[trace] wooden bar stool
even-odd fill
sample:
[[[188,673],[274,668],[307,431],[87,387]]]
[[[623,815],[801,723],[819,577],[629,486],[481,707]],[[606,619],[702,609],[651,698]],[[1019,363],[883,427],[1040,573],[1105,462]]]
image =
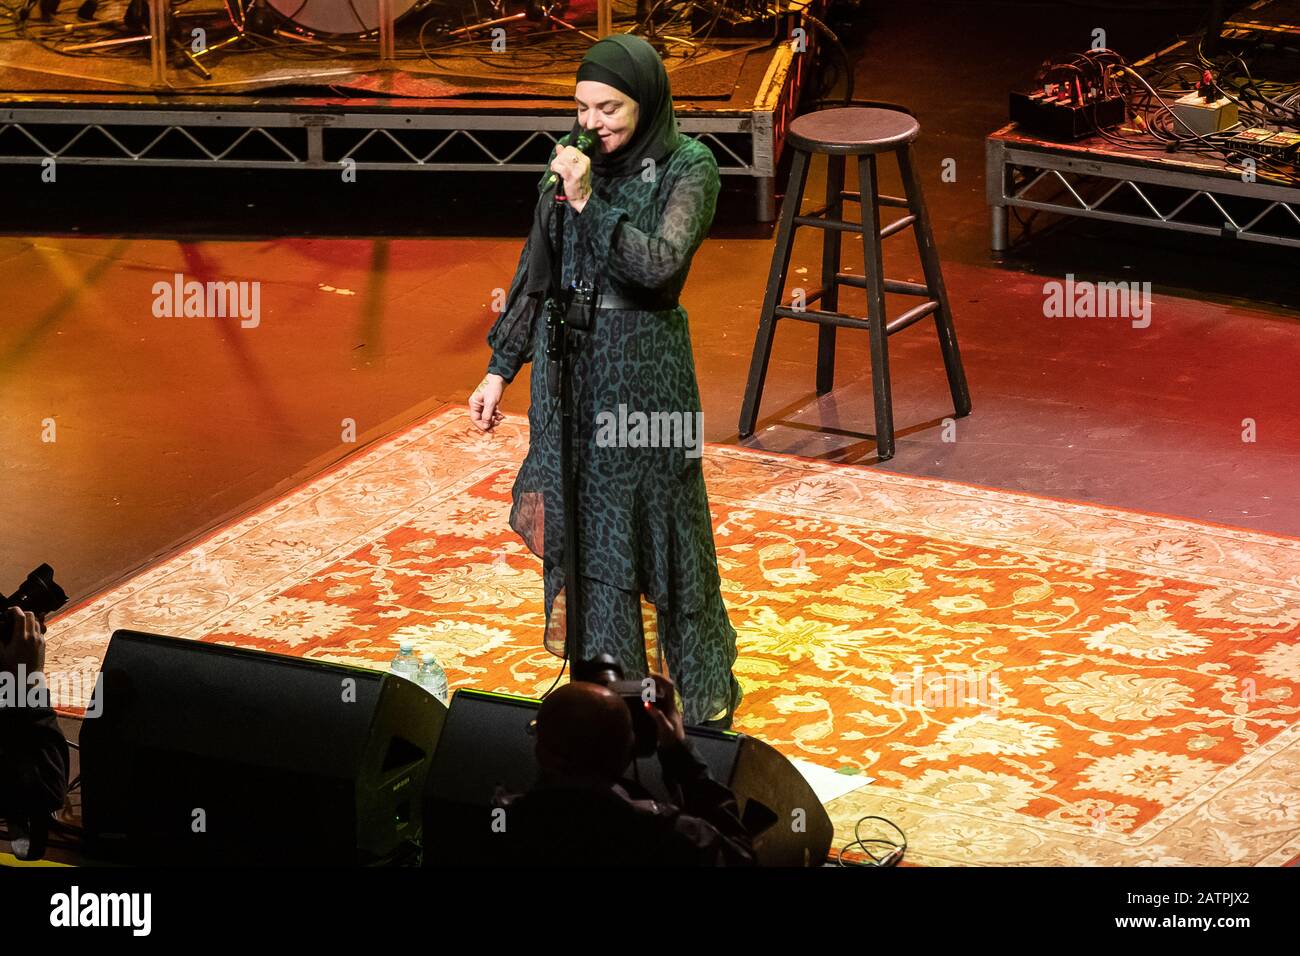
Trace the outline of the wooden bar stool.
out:
[[[969,414],[971,403],[933,235],[910,146],[920,132],[915,118],[899,110],[847,107],[817,111],[793,120],[785,139],[794,152],[739,423],[741,439],[753,435],[778,319],[786,318],[819,323],[816,394],[826,394],[833,386],[836,327],[868,329],[870,341],[878,458],[885,461],[895,454],[887,337],[933,314],[957,418]],[[806,295],[799,308],[784,295],[796,225],[824,229],[821,287]],[[881,241],[911,226],[922,262],[925,284],[887,279],[883,273]],[[799,215],[811,154],[828,155],[826,203],[806,215]],[[876,158],[883,152],[896,153],[906,196],[899,198],[879,194]],[[842,232],[860,233],[863,238],[865,277],[840,272]],[[866,289],[868,316],[861,317],[838,312],[838,291],[841,285]],[[918,296],[923,302],[888,321],[885,312],[885,292]],[[846,156],[857,156],[860,192],[844,190]],[[843,221],[844,200],[861,203],[862,223]],[[904,208],[907,214],[880,228],[880,206]],[[819,301],[820,310],[805,307]]]

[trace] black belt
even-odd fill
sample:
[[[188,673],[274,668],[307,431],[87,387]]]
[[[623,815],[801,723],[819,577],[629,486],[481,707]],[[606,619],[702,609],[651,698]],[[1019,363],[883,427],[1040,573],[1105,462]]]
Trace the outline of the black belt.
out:
[[[644,299],[612,294],[602,294],[597,297],[596,307],[600,309],[642,311],[650,312],[671,311],[677,308],[677,302],[670,303],[657,300]]]

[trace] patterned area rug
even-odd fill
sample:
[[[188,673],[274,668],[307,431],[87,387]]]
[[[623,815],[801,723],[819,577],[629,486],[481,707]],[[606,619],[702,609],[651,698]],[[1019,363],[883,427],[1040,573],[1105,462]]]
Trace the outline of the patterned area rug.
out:
[[[1300,853],[1300,540],[720,446],[709,446],[704,458],[726,601],[741,642],[738,675],[747,693],[736,725],[796,758],[877,780],[828,804],[842,846],[860,816],[879,813],[901,824],[910,836],[909,861],[924,864],[1179,865],[1278,865]],[[441,412],[56,622],[49,668],[94,670],[114,629],[125,627],[382,669],[404,637],[437,655],[453,684],[532,695],[550,686],[560,662],[541,649],[541,566],[506,526],[511,483],[527,447],[527,421],[512,416],[490,436],[479,435],[459,408]]]

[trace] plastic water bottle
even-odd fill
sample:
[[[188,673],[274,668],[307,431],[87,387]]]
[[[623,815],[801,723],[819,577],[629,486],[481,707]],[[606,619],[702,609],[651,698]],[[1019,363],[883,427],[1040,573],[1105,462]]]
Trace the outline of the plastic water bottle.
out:
[[[390,665],[391,672],[412,681],[416,681],[419,669],[419,664],[414,653],[414,642],[410,640],[403,640],[400,645],[400,650],[392,659]]]
[[[426,691],[440,700],[444,705],[448,705],[448,682],[445,672],[432,653],[426,653],[422,655],[417,681]]]

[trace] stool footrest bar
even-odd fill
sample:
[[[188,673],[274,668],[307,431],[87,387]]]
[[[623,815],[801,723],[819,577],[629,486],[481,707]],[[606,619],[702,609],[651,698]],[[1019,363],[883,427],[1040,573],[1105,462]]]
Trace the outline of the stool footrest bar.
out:
[[[888,224],[881,229],[879,234],[882,240],[889,237],[906,228],[913,226],[916,221],[916,216],[908,214],[895,221]]]
[[[892,293],[919,296],[930,298],[931,294],[929,288],[923,284],[908,281],[885,278],[882,282],[886,293]],[[865,289],[867,284],[866,277],[841,272],[836,274],[835,284]]]
[[[869,328],[869,321],[864,318],[843,313],[809,309],[797,310],[782,306],[774,309],[774,314],[777,319],[786,318],[826,325],[832,325],[843,327],[865,329]]]
[[[907,199],[880,194],[876,197],[878,205],[887,207],[904,208],[910,209],[910,205]],[[861,203],[861,195],[860,191],[844,191],[840,194],[842,199]]]
[[[804,297],[804,305],[806,306],[823,299],[827,290],[824,288],[819,288],[814,290],[806,291]],[[793,309],[793,299],[779,304],[778,308],[786,308]]]
[[[935,312],[939,306],[938,302],[932,300],[921,304],[895,318],[887,323],[885,329],[887,336],[903,330],[921,319]]]
[[[862,224],[835,219],[828,219],[810,215],[801,215],[794,218],[795,225],[810,226],[818,228],[860,233],[862,232]]]

